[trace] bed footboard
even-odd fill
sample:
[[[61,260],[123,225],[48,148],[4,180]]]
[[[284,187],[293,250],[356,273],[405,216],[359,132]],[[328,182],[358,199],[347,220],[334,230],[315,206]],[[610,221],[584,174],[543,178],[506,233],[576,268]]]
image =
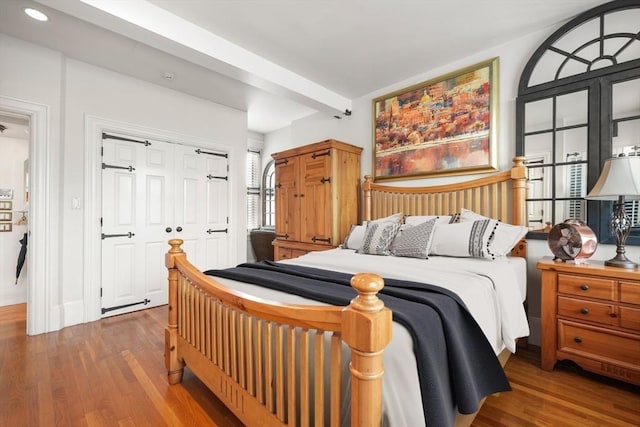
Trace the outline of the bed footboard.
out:
[[[344,385],[350,382],[350,418],[352,426],[380,426],[382,421],[382,395],[383,351],[391,339],[392,315],[376,294],[383,286],[383,278],[372,274],[356,274],[350,282],[358,294],[347,307],[298,305],[264,301],[227,288],[202,273],[189,263],[181,248],[182,240],[169,241],[171,248],[167,254],[165,263],[169,273],[169,304],[168,325],[165,331],[165,363],[170,384],[180,383],[185,364],[245,425],[287,426],[310,425],[340,425],[346,415],[342,409]],[[349,361],[349,378],[343,378],[341,365]]]

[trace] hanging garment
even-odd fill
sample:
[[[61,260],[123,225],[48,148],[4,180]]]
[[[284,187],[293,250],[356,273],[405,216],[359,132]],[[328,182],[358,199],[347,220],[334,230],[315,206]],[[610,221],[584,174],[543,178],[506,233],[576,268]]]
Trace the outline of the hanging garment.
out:
[[[21,245],[21,248],[18,257],[16,273],[16,280],[15,284],[17,285],[19,277],[25,261],[26,257],[27,246],[28,238],[28,234],[26,233],[25,232],[23,237],[20,241]]]

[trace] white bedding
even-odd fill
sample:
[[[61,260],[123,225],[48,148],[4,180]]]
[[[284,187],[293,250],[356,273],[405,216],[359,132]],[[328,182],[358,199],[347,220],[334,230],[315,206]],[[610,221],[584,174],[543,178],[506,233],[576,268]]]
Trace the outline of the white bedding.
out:
[[[368,272],[391,278],[424,282],[450,289],[461,297],[485,334],[497,354],[505,348],[515,353],[515,339],[529,335],[529,328],[522,303],[526,294],[526,259],[507,257],[493,261],[485,259],[437,257],[422,259],[356,254],[354,250],[344,249],[333,249],[320,252],[313,252],[298,258],[281,262],[348,273]],[[385,425],[396,427],[412,427],[424,425],[422,405],[415,358],[407,358],[407,354],[413,353],[412,337],[404,327],[394,322],[392,340],[384,354],[385,373],[383,383]],[[311,304],[322,304],[294,295],[287,294],[253,285],[216,277],[216,280],[231,288],[259,297],[281,302]]]

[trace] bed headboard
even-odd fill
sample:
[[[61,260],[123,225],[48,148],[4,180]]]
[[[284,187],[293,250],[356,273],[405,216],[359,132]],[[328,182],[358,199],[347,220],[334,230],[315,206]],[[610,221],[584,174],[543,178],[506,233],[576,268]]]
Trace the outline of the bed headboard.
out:
[[[460,212],[463,207],[483,215],[516,225],[526,225],[526,191],[527,169],[524,163],[524,157],[514,157],[512,169],[469,181],[444,185],[415,187],[406,187],[382,185],[373,182],[371,175],[366,175],[363,186],[364,200],[364,220],[370,220],[401,212],[406,215],[447,215]]]

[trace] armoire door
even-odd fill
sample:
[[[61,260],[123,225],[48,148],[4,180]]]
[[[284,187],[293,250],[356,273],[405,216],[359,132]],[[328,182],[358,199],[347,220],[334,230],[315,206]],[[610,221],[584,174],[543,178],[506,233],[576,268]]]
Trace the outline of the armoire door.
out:
[[[327,149],[319,154],[315,153],[303,156],[300,163],[300,192],[302,196],[300,200],[300,235],[301,241],[306,242],[332,244],[338,244],[331,241],[332,208],[331,199],[331,159]]]
[[[301,193],[299,187],[299,160],[296,156],[282,160],[276,160],[275,165],[275,196],[277,209],[275,231],[276,229],[276,238],[292,241],[300,241],[300,222],[299,209],[301,197]]]
[[[167,304],[167,273],[164,267],[164,256],[169,247],[167,243],[170,238],[179,238],[185,241],[183,248],[196,266],[203,269],[226,266],[228,249],[227,219],[228,215],[227,164],[226,156],[199,153],[195,147],[156,141],[147,144],[120,139],[106,138],[103,142],[102,199],[102,315],[107,316]],[[224,170],[224,178],[211,184],[208,176],[212,176],[220,170]],[[222,229],[226,231],[208,232]]]

